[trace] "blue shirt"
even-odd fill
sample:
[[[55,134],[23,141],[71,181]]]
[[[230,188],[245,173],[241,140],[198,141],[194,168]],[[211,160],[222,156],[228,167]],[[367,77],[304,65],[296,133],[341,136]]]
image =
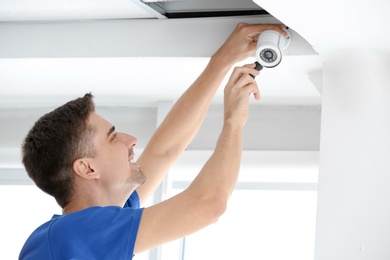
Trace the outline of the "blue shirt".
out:
[[[138,194],[135,191],[129,198],[123,208],[118,206],[92,207],[72,213],[64,215],[54,215],[51,220],[38,227],[30,236],[25,243],[19,256],[19,260],[28,260],[32,259],[37,260],[65,260],[75,259],[79,260],[100,259],[132,259],[136,238],[143,209],[140,205]]]

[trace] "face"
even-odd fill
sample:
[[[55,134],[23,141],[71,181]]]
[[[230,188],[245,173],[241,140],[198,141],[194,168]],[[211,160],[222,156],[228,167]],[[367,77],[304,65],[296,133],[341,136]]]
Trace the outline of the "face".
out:
[[[95,113],[91,113],[89,120],[89,124],[93,125],[96,129],[94,140],[94,145],[96,152],[94,159],[95,170],[99,173],[100,177],[99,180],[105,190],[106,188],[110,195],[111,194],[121,195],[117,193],[120,193],[126,196],[130,195],[139,185],[143,184],[145,180],[145,176],[142,172],[138,164],[131,162],[134,158],[134,153],[133,148],[137,143],[137,139],[130,135],[124,133],[120,133],[115,130],[115,127],[102,117]]]

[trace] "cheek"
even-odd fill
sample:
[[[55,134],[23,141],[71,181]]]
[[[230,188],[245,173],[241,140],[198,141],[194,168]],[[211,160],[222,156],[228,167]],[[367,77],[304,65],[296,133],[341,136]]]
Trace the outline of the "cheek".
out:
[[[107,141],[109,140],[99,142],[95,144],[96,152],[96,156],[97,162],[101,171],[106,172],[108,171],[108,174],[110,174],[114,171],[118,171],[122,168],[128,167],[128,163],[129,152],[125,144],[121,143],[118,139],[114,140]]]
[[[100,150],[98,154],[97,159],[99,162],[99,169],[104,172],[108,172],[110,174],[115,174],[114,172],[123,170],[124,169],[129,168],[128,156],[128,152],[126,148],[122,145],[121,146],[120,144],[109,147],[109,149]]]
[[[118,170],[124,169],[128,170],[129,168],[129,157],[127,148],[124,145],[118,144],[113,151],[109,154],[110,160],[114,165],[112,165],[112,167]]]
[[[106,156],[106,157],[111,159],[112,160],[128,160],[128,150],[125,145],[120,142],[117,142],[114,144],[109,145],[107,149],[105,150]]]

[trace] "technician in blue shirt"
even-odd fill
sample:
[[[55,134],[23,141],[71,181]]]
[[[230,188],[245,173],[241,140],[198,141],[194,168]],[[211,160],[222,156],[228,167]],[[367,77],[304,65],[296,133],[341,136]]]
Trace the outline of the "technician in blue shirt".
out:
[[[260,73],[254,69],[255,65],[251,64],[235,68],[228,81],[224,91],[224,123],[214,152],[188,188],[180,194],[147,208],[141,208],[142,203],[154,192],[170,168],[193,139],[201,125],[214,95],[225,76],[232,66],[253,54],[255,50],[257,37],[262,31],[272,29],[284,35],[283,25],[256,24],[258,25],[239,24],[227,40],[211,58],[204,71],[175,104],[153,136],[137,161],[133,163],[134,157],[133,147],[137,144],[137,139],[130,135],[117,131],[111,123],[96,113],[92,95],[87,93],[82,97],[71,101],[41,117],[30,130],[23,143],[22,149],[23,163],[28,174],[38,187],[54,197],[63,210],[63,215],[54,215],[52,219],[36,229],[27,240],[18,259],[132,259],[133,255],[195,232],[215,222],[225,210],[227,202],[234,188],[238,176],[242,147],[242,131],[248,117],[248,101],[252,92],[256,100],[260,98],[259,92],[256,82],[249,74],[256,76]]]

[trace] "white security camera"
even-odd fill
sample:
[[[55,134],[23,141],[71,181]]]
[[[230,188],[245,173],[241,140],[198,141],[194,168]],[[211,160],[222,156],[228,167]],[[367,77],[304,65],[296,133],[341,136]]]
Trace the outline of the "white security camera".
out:
[[[282,59],[282,55],[283,51],[287,49],[291,42],[291,34],[288,29],[284,29],[288,35],[286,37],[282,36],[279,32],[272,30],[267,30],[263,32],[259,35],[255,56],[258,62],[264,67],[268,68],[272,68],[276,66],[280,63]]]

